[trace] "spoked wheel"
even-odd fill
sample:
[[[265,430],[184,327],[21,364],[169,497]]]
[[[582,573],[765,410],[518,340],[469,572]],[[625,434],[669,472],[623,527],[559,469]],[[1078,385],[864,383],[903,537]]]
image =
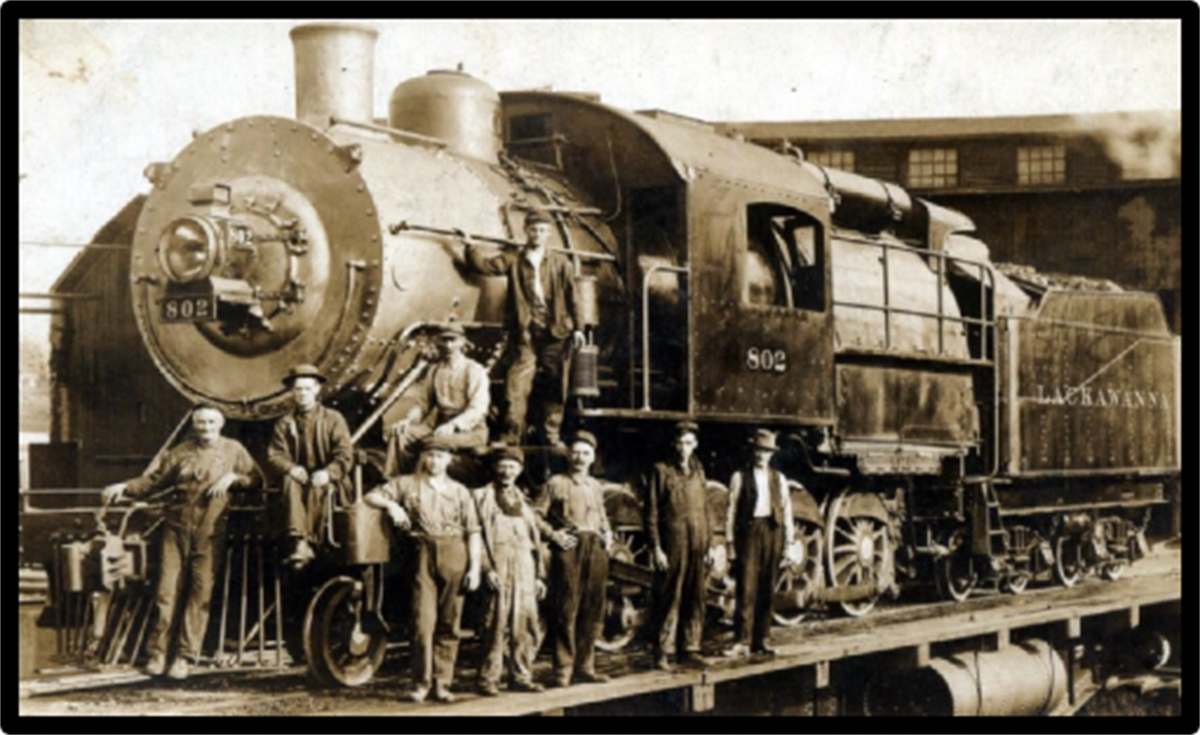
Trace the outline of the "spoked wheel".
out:
[[[368,683],[376,674],[383,662],[388,642],[386,632],[366,623],[365,619],[368,614],[363,594],[355,579],[340,577],[328,582],[319,590],[309,607],[305,622],[304,635],[305,650],[310,673],[319,684],[326,686],[358,687]]]
[[[1054,577],[1057,582],[1064,587],[1069,588],[1074,587],[1082,578],[1084,567],[1082,545],[1076,540],[1067,536],[1060,536],[1055,543]]]
[[[800,519],[794,519],[795,535],[793,554],[796,562],[788,562],[781,570],[775,591],[774,620],[777,625],[792,627],[799,625],[807,617],[810,598],[823,581],[823,529]]]
[[[1015,595],[1019,595],[1025,592],[1031,579],[1031,575],[1026,572],[1022,572],[1018,571],[1005,577],[1001,583],[1001,591]]]
[[[1107,562],[1102,565],[1099,570],[1099,574],[1105,581],[1116,581],[1122,577],[1126,569],[1127,564],[1123,561],[1116,561],[1114,562]]]
[[[950,537],[946,545],[950,550],[950,554],[937,560],[935,564],[935,581],[939,595],[944,600],[958,602],[966,601],[976,586],[979,578],[968,546],[965,542],[965,535],[962,530],[956,530]]]
[[[648,616],[645,606],[646,594],[632,585],[614,579],[608,585],[603,627],[596,648],[606,652],[617,652],[627,647],[636,637]],[[640,532],[619,530],[614,532],[614,540],[610,558],[612,564],[633,566],[647,569],[651,569],[650,552],[644,537]]]
[[[854,496],[846,492],[836,497],[829,509],[826,527],[826,558],[832,588],[867,586],[872,590],[867,598],[839,603],[843,610],[852,617],[860,617],[870,612],[875,606],[881,593],[881,583],[886,566],[892,563],[892,553],[886,523],[874,516],[864,514],[854,507],[864,503],[846,502]]]

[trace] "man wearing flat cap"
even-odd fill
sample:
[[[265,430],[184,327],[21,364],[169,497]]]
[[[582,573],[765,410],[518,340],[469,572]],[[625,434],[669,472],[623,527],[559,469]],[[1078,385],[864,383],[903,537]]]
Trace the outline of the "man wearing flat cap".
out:
[[[730,481],[730,499],[726,538],[731,559],[735,560],[737,587],[737,610],[735,618],[735,644],[726,654],[731,657],[741,657],[750,654],[773,655],[767,644],[773,617],[772,603],[784,549],[792,546],[795,533],[791,498],[787,478],[769,465],[778,449],[775,432],[758,428],[749,441],[752,459],[749,466],[735,473]]]
[[[501,442],[513,445],[523,445],[530,396],[537,378],[541,382],[544,440],[548,446],[561,446],[561,431],[564,414],[566,364],[572,346],[582,347],[585,341],[581,328],[582,320],[576,294],[574,268],[569,258],[547,248],[555,228],[547,214],[534,211],[525,218],[525,231],[528,242],[522,253],[512,251],[491,255],[481,252],[470,240],[466,241],[466,259],[476,271],[486,275],[508,277],[506,320],[514,359],[507,377],[506,395],[509,403]]]
[[[296,546],[287,563],[298,568],[305,566],[315,558],[314,546],[321,539],[328,506],[332,500],[345,500],[344,492],[350,481],[354,458],[353,444],[347,423],[341,413],[321,405],[319,398],[326,378],[314,365],[300,365],[290,371],[283,381],[291,392],[295,408],[276,423],[268,452],[268,467],[282,479],[282,487],[287,507],[288,531]]]
[[[655,667],[666,672],[672,669],[668,657],[678,652],[678,663],[688,666],[702,666],[706,663],[700,655],[706,609],[707,571],[713,560],[711,545],[712,535],[707,512],[707,482],[703,468],[694,453],[698,445],[698,425],[684,421],[675,427],[672,459],[654,465],[648,476],[645,510],[645,527],[649,535],[656,573],[655,588],[655,621],[657,628]]]
[[[557,686],[568,687],[572,682],[591,683],[607,681],[607,677],[595,671],[595,645],[602,628],[609,563],[608,552],[612,547],[613,536],[605,508],[602,485],[589,474],[595,460],[597,440],[590,432],[580,431],[573,436],[570,446],[570,473],[552,476],[537,503],[543,518],[540,522],[542,534],[553,542],[550,570],[553,615],[554,661]]]
[[[485,660],[480,672],[480,692],[485,696],[498,696],[506,655],[509,659],[509,691],[541,692],[542,686],[533,682],[533,666],[540,643],[538,601],[546,596],[545,567],[542,559],[541,539],[535,514],[526,501],[517,481],[524,469],[524,455],[521,449],[502,447],[492,452],[495,481],[473,492],[478,504],[485,548],[483,560],[487,583],[492,595],[487,628],[484,633]]]
[[[414,565],[412,588],[413,645],[412,654],[413,688],[407,698],[421,704],[432,694],[436,700],[447,703],[456,701],[452,689],[461,633],[460,626],[465,592],[478,590],[481,582],[481,531],[476,505],[468,490],[447,475],[452,447],[439,437],[429,437],[422,441],[416,474],[399,477],[369,493],[364,500],[368,505],[384,510],[397,528],[408,533]]]
[[[389,446],[385,474],[391,478],[412,464],[412,449],[416,443],[429,436],[437,436],[453,449],[480,447],[487,443],[488,435],[486,420],[490,402],[489,381],[486,369],[464,353],[467,342],[463,326],[457,322],[443,325],[436,339],[440,360],[428,375],[418,394],[418,402],[394,428]]]

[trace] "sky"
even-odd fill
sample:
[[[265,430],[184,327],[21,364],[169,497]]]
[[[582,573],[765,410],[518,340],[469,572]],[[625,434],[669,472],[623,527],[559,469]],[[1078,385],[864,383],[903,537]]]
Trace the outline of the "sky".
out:
[[[375,114],[383,117],[392,88],[403,79],[457,64],[501,90],[537,88],[598,92],[605,102],[628,109],[657,108],[711,121],[809,120],[1076,113],[1181,108],[1181,28],[1179,22],[917,22],[848,21],[458,22],[371,22],[380,32],[376,49]],[[133,196],[149,189],[141,173],[150,162],[171,160],[189,141],[193,131],[252,114],[290,115],[295,111],[290,22],[23,21],[20,30],[20,240],[83,243]],[[73,253],[22,247],[21,291],[46,291]]]

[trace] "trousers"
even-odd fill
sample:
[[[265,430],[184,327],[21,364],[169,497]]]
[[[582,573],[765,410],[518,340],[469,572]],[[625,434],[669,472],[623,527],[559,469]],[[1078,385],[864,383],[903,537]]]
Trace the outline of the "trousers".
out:
[[[500,590],[493,596],[489,624],[484,636],[485,661],[480,675],[483,682],[498,684],[504,672],[504,657],[509,656],[510,680],[515,683],[526,684],[532,682],[534,661],[541,641],[538,622],[538,608],[536,592],[537,572],[531,545],[524,543],[511,543],[497,546],[494,553],[496,570],[501,580]]]
[[[226,501],[213,501],[211,505],[201,505],[183,510],[180,522],[169,521],[164,525],[161,541],[161,566],[156,598],[157,620],[146,649],[152,654],[169,655],[173,633],[178,630],[178,656],[194,661],[199,659],[208,627],[211,600],[217,564],[224,554]],[[182,596],[184,602],[183,613],[177,620],[178,602]]]
[[[698,541],[696,530],[683,525],[662,539],[668,559],[668,570],[656,574],[655,619],[658,624],[659,635],[657,640],[658,652],[667,655],[680,651],[688,653],[700,653],[706,609],[707,568],[704,560],[708,550]]]
[[[573,674],[595,674],[595,645],[602,629],[604,618],[606,587],[609,570],[609,560],[600,536],[594,533],[579,533],[577,546],[568,551],[556,549],[551,561],[550,575],[552,588],[555,592],[554,618],[554,660],[556,674],[561,681],[567,679]]]
[[[447,688],[452,685],[461,635],[460,627],[464,598],[463,584],[468,564],[468,552],[466,542],[461,536],[419,538],[415,540],[415,573],[413,585],[412,614],[414,625],[412,668],[414,686],[430,688],[436,683]]]
[[[330,494],[334,494],[335,503],[341,499],[341,489],[335,482],[320,488],[315,488],[309,484],[297,482],[289,476],[285,476],[282,481],[282,486],[287,505],[288,532],[291,537],[304,539],[310,543],[317,544],[324,538],[327,500]]]
[[[503,441],[508,444],[523,446],[530,398],[538,378],[541,383],[539,392],[543,398],[543,426],[547,443],[552,445],[560,442],[565,400],[565,363],[569,355],[570,340],[559,340],[540,330],[534,329],[528,339],[519,340],[514,361],[507,375],[506,393],[509,403],[505,423]]]
[[[772,621],[774,592],[778,582],[784,535],[783,528],[770,518],[757,518],[738,536],[737,553],[737,610],[735,622],[737,642],[757,648],[762,647],[769,637]]]

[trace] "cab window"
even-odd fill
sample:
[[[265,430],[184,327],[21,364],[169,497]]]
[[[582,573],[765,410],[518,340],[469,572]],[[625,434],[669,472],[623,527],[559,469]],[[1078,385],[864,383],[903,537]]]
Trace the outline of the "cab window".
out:
[[[791,208],[772,204],[756,204],[749,207],[747,213],[747,239],[742,271],[742,300],[746,305],[820,311],[825,310],[825,285],[822,230],[819,223],[811,217]]]

